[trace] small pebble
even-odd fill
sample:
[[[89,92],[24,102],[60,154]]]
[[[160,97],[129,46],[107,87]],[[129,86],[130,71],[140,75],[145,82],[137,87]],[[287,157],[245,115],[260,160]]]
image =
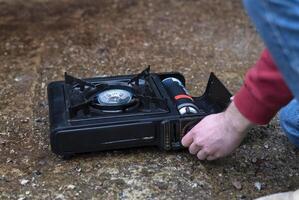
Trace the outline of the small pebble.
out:
[[[57,199],[61,200],[64,200],[65,198],[63,194],[58,194],[55,199],[59,200]]]
[[[6,141],[5,140],[0,138],[0,143],[1,145],[5,145],[6,143]]]
[[[81,168],[77,167],[74,169],[78,172],[81,172],[83,170]]]
[[[39,170],[34,170],[33,173],[38,176],[42,174]]]
[[[241,190],[242,188],[242,186],[240,182],[238,181],[233,181],[232,184],[236,189]]]
[[[258,191],[259,189],[259,192],[262,188],[262,184],[259,182],[255,182],[254,184]]]
[[[23,185],[27,185],[25,184],[29,183],[29,180],[25,179],[21,179],[23,180],[20,180],[20,184]]]
[[[29,122],[29,118],[28,117],[26,118],[21,120],[21,123],[28,123]]]
[[[71,189],[71,190],[75,189],[75,185],[70,184],[70,185],[67,186],[67,189]]]
[[[14,81],[15,80],[17,82],[21,81],[22,79],[22,77],[15,77]]]

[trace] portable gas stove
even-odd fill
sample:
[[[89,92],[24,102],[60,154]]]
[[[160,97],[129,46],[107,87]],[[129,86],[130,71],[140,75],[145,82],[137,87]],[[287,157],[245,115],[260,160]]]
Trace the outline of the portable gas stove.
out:
[[[109,77],[99,77],[84,79],[76,78],[65,73],[65,80],[53,82],[48,85],[49,116],[50,122],[50,135],[51,147],[53,152],[66,158],[77,153],[91,152],[147,146],[157,146],[165,150],[174,150],[183,148],[180,141],[185,134],[197,123],[203,118],[209,114],[221,112],[226,108],[230,101],[231,94],[212,72],[205,92],[201,97],[191,97],[185,89],[185,80],[182,74],[174,72],[170,73],[150,73],[149,67],[137,75],[129,75]]]

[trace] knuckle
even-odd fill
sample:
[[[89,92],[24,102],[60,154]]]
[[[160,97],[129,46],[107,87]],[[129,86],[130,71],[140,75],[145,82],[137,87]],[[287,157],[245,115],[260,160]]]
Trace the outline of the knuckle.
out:
[[[189,148],[189,153],[193,155],[197,154],[196,153],[194,150]]]
[[[196,138],[195,137],[194,144],[198,146],[202,146],[202,141],[200,139]]]
[[[203,156],[198,154],[197,157],[200,161],[201,160],[203,159]]]
[[[204,154],[209,155],[210,155],[210,151],[206,150],[208,149],[204,149],[202,150]]]
[[[207,153],[205,154],[212,155],[213,153],[213,152],[211,148],[206,148],[203,150]]]

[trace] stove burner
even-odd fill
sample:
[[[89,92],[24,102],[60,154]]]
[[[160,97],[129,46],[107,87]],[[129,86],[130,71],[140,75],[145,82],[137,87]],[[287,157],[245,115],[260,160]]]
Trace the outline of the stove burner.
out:
[[[97,99],[99,104],[103,105],[112,106],[119,105],[123,105],[129,103],[132,99],[132,93],[122,89],[109,89],[111,90],[106,90],[97,94]]]
[[[98,89],[96,90],[96,94],[95,92],[91,92],[90,94],[85,96],[86,100],[90,102],[90,106],[96,109],[100,112],[107,113],[112,113],[125,112],[130,111],[135,109],[139,106],[139,102],[137,98],[136,97],[136,92],[132,87],[124,85],[110,85],[103,88],[105,89],[101,89],[102,87],[101,85],[97,85]]]
[[[153,91],[152,84],[149,79],[150,74],[149,72],[150,68],[149,67],[139,74],[127,80],[109,81],[95,82],[84,80],[65,74],[66,91],[68,92],[67,98],[69,98],[68,104],[70,116],[72,118],[79,117],[81,118],[85,116],[90,118],[90,115],[102,115],[111,113],[132,112],[138,113],[159,112],[166,112],[168,111],[165,99],[157,98],[157,94]]]

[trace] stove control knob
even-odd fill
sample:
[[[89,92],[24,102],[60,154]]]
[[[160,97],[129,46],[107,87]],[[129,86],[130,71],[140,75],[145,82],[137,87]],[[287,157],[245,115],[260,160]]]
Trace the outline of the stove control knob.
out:
[[[186,106],[179,108],[179,112],[181,115],[190,114],[195,114],[199,112],[193,107],[192,108],[192,104],[191,106]]]

